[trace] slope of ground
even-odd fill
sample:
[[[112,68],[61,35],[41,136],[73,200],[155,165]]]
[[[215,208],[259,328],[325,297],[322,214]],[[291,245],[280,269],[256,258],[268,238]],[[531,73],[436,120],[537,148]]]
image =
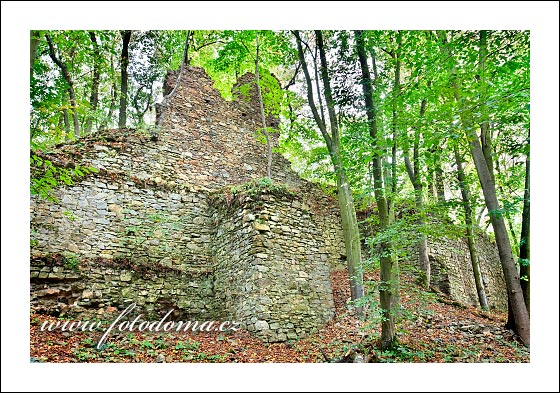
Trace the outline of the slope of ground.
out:
[[[43,323],[58,322],[57,318],[37,314],[32,310],[30,316],[30,355],[33,362],[270,362],[529,362],[529,352],[517,340],[512,332],[503,328],[507,315],[493,312],[484,313],[479,310],[458,305],[436,295],[424,293],[417,288],[409,276],[402,276],[401,296],[402,306],[398,335],[399,345],[390,351],[382,352],[374,348],[379,334],[379,323],[374,319],[375,300],[371,304],[370,321],[360,321],[349,314],[347,303],[349,292],[348,278],[345,271],[335,271],[330,275],[335,301],[335,318],[314,335],[294,342],[267,344],[240,330],[232,333],[213,332],[187,332],[159,333],[143,332],[119,333],[109,337],[103,350],[97,350],[96,346],[110,321],[96,332],[67,332],[42,330]],[[367,278],[375,282],[377,275],[372,273]]]

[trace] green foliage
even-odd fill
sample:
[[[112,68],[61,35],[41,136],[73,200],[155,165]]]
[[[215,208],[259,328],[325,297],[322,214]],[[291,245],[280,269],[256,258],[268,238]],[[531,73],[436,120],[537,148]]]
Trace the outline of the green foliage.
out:
[[[153,349],[157,347],[151,342],[147,340],[143,340],[140,344],[140,347],[144,349]]]
[[[96,353],[94,349],[90,348],[78,348],[73,350],[73,354],[75,355],[77,359],[83,362],[86,362],[90,360],[96,359],[98,358],[98,354]]]
[[[31,195],[36,195],[47,200],[58,203],[58,199],[53,195],[52,190],[57,188],[62,185],[71,186],[76,178],[83,177],[91,173],[99,172],[96,168],[88,166],[76,166],[73,168],[63,168],[55,166],[51,161],[32,154],[30,158],[31,171],[30,186]],[[65,212],[68,217],[73,217],[71,213]]]
[[[196,341],[178,341],[174,348],[177,350],[188,351],[196,351],[200,348],[200,343]]]
[[[76,270],[78,270],[81,261],[80,260],[75,254],[69,254],[64,257],[64,266],[69,269]]]

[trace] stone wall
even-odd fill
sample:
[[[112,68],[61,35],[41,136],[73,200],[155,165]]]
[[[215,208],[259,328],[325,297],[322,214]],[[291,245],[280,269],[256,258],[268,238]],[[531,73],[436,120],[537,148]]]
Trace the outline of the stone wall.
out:
[[[333,303],[328,270],[345,267],[345,253],[338,203],[292,171],[289,162],[278,153],[273,154],[272,177],[275,185],[283,184],[284,192],[277,193],[278,187],[244,195],[248,198],[237,202],[230,199],[232,186],[266,177],[266,146],[256,139],[261,120],[254,99],[249,101],[241,95],[234,101],[224,101],[202,68],[188,67],[174,97],[170,100],[158,138],[132,130],[109,130],[82,137],[78,142],[58,146],[47,153],[38,153],[58,166],[69,167],[84,165],[99,168],[98,172],[55,190],[58,204],[31,197],[31,304],[47,313],[72,315],[93,314],[105,316],[135,302],[146,316],[159,316],[173,308],[180,318],[237,320],[265,341],[280,341],[302,337],[317,329],[333,316]],[[449,282],[467,282],[466,273],[471,266],[461,257],[448,257],[444,247],[441,256],[454,261],[447,268]],[[177,72],[169,72],[165,85],[167,92],[173,87]],[[470,298],[470,289],[451,291],[453,296]],[[489,291],[500,286],[499,280],[489,279]],[[247,83],[252,78],[250,74],[241,78],[241,83]],[[277,123],[269,117],[269,126]],[[433,251],[435,261],[441,255]]]
[[[458,239],[440,238],[428,240],[428,253],[432,270],[431,284],[443,292],[451,296],[451,298],[467,305],[479,306],[471,260],[466,240],[462,238]],[[483,282],[490,307],[502,310],[507,310],[507,293],[503,274],[496,245],[490,241],[485,234],[479,233],[475,241],[477,249]],[[412,260],[417,262],[417,258]]]
[[[68,315],[72,316],[110,318],[110,314],[121,310],[131,303],[135,303],[145,318],[156,318],[164,316],[170,309],[174,310],[172,316],[185,320],[210,320],[216,315],[215,304],[213,300],[213,276],[210,270],[201,269],[187,271],[128,263],[124,260],[115,259],[111,260],[99,258],[90,260],[84,259],[75,260],[77,265],[72,265],[73,258],[56,254],[31,259],[31,303],[36,305],[38,311],[56,315]]]
[[[286,184],[300,196],[299,203],[307,209],[282,220],[299,219],[291,223],[295,231],[303,224],[309,228],[302,239],[294,232],[292,241],[303,247],[313,241],[318,259],[307,266],[301,264],[303,254],[286,246],[280,235],[272,249],[284,247],[286,261],[292,251],[297,274],[306,274],[321,283],[320,290],[313,285],[298,284],[298,297],[284,298],[288,293],[288,278],[274,280],[286,274],[282,269],[275,267],[270,253],[268,280],[276,284],[262,287],[258,273],[244,294],[253,301],[249,306],[225,306],[224,295],[238,292],[237,284],[225,280],[233,269],[229,254],[223,254],[215,245],[225,240],[215,235],[238,213],[226,209],[219,221],[214,216],[217,205],[208,206],[208,193],[265,176],[267,147],[254,137],[259,124],[258,111],[250,111],[244,96],[233,102],[225,101],[212,86],[212,82],[202,69],[190,67],[170,103],[158,139],[130,130],[113,130],[82,137],[79,142],[63,145],[42,156],[59,166],[89,165],[98,168],[99,172],[56,190],[57,204],[35,198],[31,199],[32,279],[31,294],[32,304],[54,314],[101,314],[125,308],[128,303],[136,302],[144,315],[159,315],[174,307],[177,315],[203,319],[242,317],[247,329],[259,329],[259,335],[267,340],[276,341],[306,334],[329,319],[332,296],[328,289],[328,266],[338,266],[344,257],[342,234],[336,201],[324,195],[312,184],[300,179],[281,155],[274,153],[272,172],[275,183]],[[270,309],[268,316],[261,311],[263,292],[275,306],[288,299],[296,311]],[[255,243],[232,243],[252,259],[263,248]],[[165,87],[167,91],[173,86],[176,73],[169,73]],[[51,261],[77,261],[72,269]],[[244,227],[230,239],[243,238]],[[246,264],[247,274],[253,271],[250,265]],[[267,320],[268,332],[261,329]]]
[[[212,248],[216,259],[214,283],[217,303],[223,305],[223,316],[232,316],[247,329],[266,341],[273,342],[302,337],[316,330],[333,317],[334,306],[329,278],[328,256],[320,230],[313,219],[313,212],[294,195],[277,193],[273,194],[263,193],[252,197],[242,195],[229,204],[216,199],[212,221],[218,222]]]

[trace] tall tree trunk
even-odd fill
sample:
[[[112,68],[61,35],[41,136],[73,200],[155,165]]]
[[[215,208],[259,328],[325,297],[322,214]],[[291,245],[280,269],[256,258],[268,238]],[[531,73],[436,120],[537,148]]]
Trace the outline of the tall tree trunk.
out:
[[[71,127],[68,112],[68,111],[65,106],[64,109],[62,111],[62,117],[65,133],[67,139],[69,137],[71,132]]]
[[[470,145],[470,150],[484,195],[485,203],[489,213],[495,236],[508,293],[508,297],[515,321],[516,331],[525,345],[530,346],[530,320],[524,301],[519,276],[517,271],[507,230],[503,216],[499,214],[500,206],[497,196],[495,184],[493,180],[493,165],[488,166],[486,158],[484,154],[476,131],[461,104],[459,84],[456,77],[456,68],[451,66],[451,82],[456,102],[460,104],[459,110],[462,125]],[[451,55],[444,32],[439,32],[450,59]]]
[[[92,85],[90,99],[90,113],[89,113],[86,121],[85,132],[89,134],[92,129],[93,118],[98,106],[99,98],[100,71],[99,56],[100,56],[99,51],[97,40],[94,32],[90,30],[89,34],[92,42],[93,48],[94,65],[93,72]]]
[[[98,128],[102,129],[106,128],[110,121],[112,125],[113,114],[117,108],[118,91],[117,90],[116,80],[114,78],[111,87],[111,101],[109,107],[109,111],[107,120]]]
[[[530,160],[528,155],[526,162],[526,174],[525,181],[524,202],[522,216],[522,222],[519,259],[520,265],[521,285],[523,292],[525,302],[528,312],[530,312],[530,225]]]
[[[192,38],[194,41],[193,35],[194,37],[194,31],[188,30],[187,33],[186,44],[186,48],[184,52],[183,62],[184,66],[188,67],[190,63],[189,54],[188,56],[189,51],[190,41]],[[195,50],[198,50],[196,49],[198,48],[194,47]],[[193,46],[194,46],[194,42],[193,41]]]
[[[390,195],[387,202],[390,222],[395,222],[394,200],[393,199],[397,193],[397,145],[398,123],[398,101],[400,94],[401,55],[402,36],[402,32],[399,30],[396,37],[397,47],[395,52],[392,56],[395,62],[395,66],[393,86],[392,97],[392,135],[391,158],[391,172]],[[374,51],[372,49],[371,54],[375,79],[376,82],[378,78],[376,60]]]
[[[128,80],[129,51],[129,45],[131,37],[132,31],[130,30],[121,31],[122,42],[122,46],[120,62],[121,78],[120,95],[119,118],[119,122],[118,124],[119,128],[126,128],[127,116]]]
[[[429,189],[430,194],[434,196],[439,203],[445,203],[444,180],[443,172],[440,159],[434,159],[434,163],[433,167],[430,167],[431,174],[430,179],[434,182]],[[441,145],[434,145],[429,151],[432,156],[434,156],[440,152],[441,152]]]
[[[429,167],[427,169],[428,176],[427,174],[427,188],[430,199],[434,199],[437,198],[435,183],[434,178],[435,180],[435,170]]]
[[[266,142],[267,156],[266,177],[271,178],[272,152],[270,136],[267,129],[265,114],[259,75],[259,49],[258,32],[256,32],[256,46],[255,69],[255,76],[260,110],[263,132],[265,136]]]
[[[49,54],[54,63],[59,67],[66,82],[68,86],[69,99],[72,111],[73,117],[74,135],[75,139],[80,137],[80,129],[78,116],[77,111],[77,106],[73,82],[66,64],[62,60],[56,56],[54,45],[52,39],[47,33],[45,36],[47,40],[49,47]]]
[[[325,52],[323,45],[322,32],[315,31],[321,62],[321,77],[323,82],[325,99],[330,123],[330,134],[327,130],[327,125],[322,119],[315,104],[312,82],[302,46],[302,41],[298,30],[292,32],[296,38],[299,59],[304,73],[307,90],[307,98],[315,121],[321,132],[326,144],[334,167],[337,180],[338,199],[340,208],[344,239],[347,256],[347,265],[350,281],[351,299],[356,300],[363,297],[364,293],[363,282],[363,274],[361,257],[360,236],[351,189],[345,174],[339,155],[339,143],[338,124],[331,91]],[[363,316],[363,307],[356,307],[357,316]],[[316,93],[320,96],[321,92]]]
[[[318,55],[317,52],[317,46],[316,48],[313,65],[314,63],[314,72],[316,88],[317,92],[320,92],[320,85],[318,72],[317,59],[316,59]],[[321,119],[325,124],[325,114],[322,96],[321,94],[318,94],[317,97],[319,105],[321,117]]]
[[[30,76],[34,76],[33,75],[34,64],[35,60],[38,46],[41,39],[42,33],[41,31],[37,30],[31,30],[30,33]]]
[[[462,158],[457,145],[455,145],[454,150],[455,160],[457,167],[457,176],[462,197],[465,216],[465,221],[467,241],[473,270],[476,288],[481,309],[488,310],[488,302],[485,291],[479,262],[475,242],[473,231],[473,215],[470,200],[470,191],[467,183],[462,164]]]
[[[487,38],[488,32],[485,30],[481,30],[479,42],[480,43],[479,58],[479,81],[481,98],[480,105],[482,116],[480,127],[481,132],[480,137],[480,141],[482,150],[488,170],[493,181],[495,184],[495,179],[493,171],[492,142],[488,118],[488,109],[486,103],[486,84],[485,69],[487,53]]]
[[[422,229],[426,226],[423,196],[423,185],[420,177],[419,146],[420,132],[417,126],[415,130],[413,150],[413,160],[411,163],[408,151],[403,151],[406,169],[409,177],[414,189],[415,199],[415,203],[418,216],[417,224]],[[420,267],[423,273],[422,284],[425,289],[429,289],[431,280],[431,268],[428,254],[427,241],[426,235],[421,230],[418,242],[418,259]],[[424,99],[421,101],[419,117],[423,118],[428,100]]]
[[[435,177],[436,179],[435,184],[437,196],[437,199],[439,203],[445,203],[446,201],[444,189],[443,172],[440,161],[436,164],[435,173]]]
[[[380,221],[380,230],[382,231],[388,228],[390,223],[387,202],[384,192],[381,163],[382,159],[379,147],[380,136],[378,135],[375,103],[373,99],[373,87],[367,61],[363,31],[355,31],[356,44],[361,70],[363,91],[370,136],[372,140],[373,164],[374,189]],[[381,349],[386,349],[395,345],[397,340],[395,333],[396,311],[399,301],[399,288],[398,263],[394,256],[393,248],[390,241],[380,243],[381,253],[380,284],[379,288],[382,317]]]
[[[512,250],[503,216],[499,214],[500,206],[496,194],[495,187],[487,167],[485,159],[475,131],[471,129],[467,137],[471,140],[471,151],[478,175],[483,191],[485,202],[489,212],[496,239],[509,297],[511,304],[517,332],[526,346],[530,346],[530,326],[529,315],[524,301],[523,294],[513,255]]]

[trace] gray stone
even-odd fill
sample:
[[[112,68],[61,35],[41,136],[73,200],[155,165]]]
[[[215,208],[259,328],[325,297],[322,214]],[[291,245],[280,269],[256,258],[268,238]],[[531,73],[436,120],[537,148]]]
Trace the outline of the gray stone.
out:
[[[265,321],[260,320],[255,323],[255,329],[258,331],[264,330],[268,330],[269,328],[269,324]]]
[[[254,222],[254,226],[255,230],[260,231],[269,231],[270,229],[270,227],[266,224],[261,223],[257,222]]]

